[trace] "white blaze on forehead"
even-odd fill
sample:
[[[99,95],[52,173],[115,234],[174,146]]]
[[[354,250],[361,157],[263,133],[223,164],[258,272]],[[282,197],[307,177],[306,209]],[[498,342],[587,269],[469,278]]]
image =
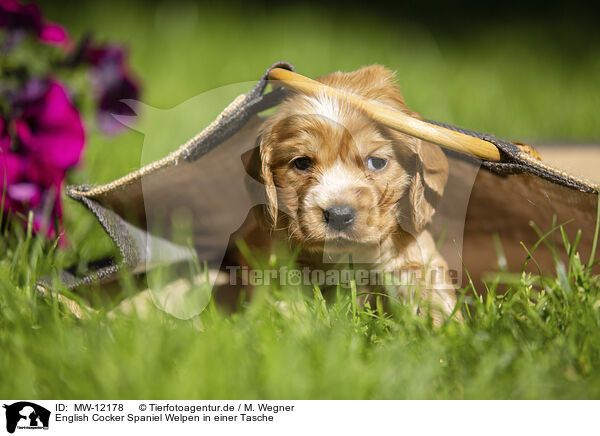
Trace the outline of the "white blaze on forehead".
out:
[[[358,173],[351,174],[348,169],[340,159],[334,165],[324,171],[318,179],[318,183],[313,186],[305,199],[306,206],[315,205],[322,208],[326,208],[339,202],[344,202],[344,195],[347,195],[349,191],[359,186],[364,186],[364,179]]]
[[[341,107],[337,99],[325,93],[320,93],[315,96],[306,96],[306,110],[308,110],[310,114],[319,115],[337,123],[341,123],[342,115]]]

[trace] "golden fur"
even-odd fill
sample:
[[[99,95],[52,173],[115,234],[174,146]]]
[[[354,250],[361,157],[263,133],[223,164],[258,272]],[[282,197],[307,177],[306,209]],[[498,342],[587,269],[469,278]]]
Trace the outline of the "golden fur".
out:
[[[265,206],[258,211],[257,218],[270,237],[281,238],[300,250],[299,262],[314,268],[339,267],[341,261],[352,253],[356,262],[372,265],[384,271],[447,269],[445,262],[436,250],[434,241],[428,230],[436,204],[443,192],[448,172],[446,157],[439,147],[377,124],[349,104],[325,95],[313,97],[296,94],[286,100],[265,123],[261,131],[258,148],[247,164],[249,173],[264,185]],[[322,83],[354,93],[419,118],[418,114],[408,110],[395,83],[394,73],[381,66],[374,65],[349,73],[338,72],[319,78]],[[432,313],[436,323],[441,322],[440,312],[451,314],[456,302],[454,289],[443,279],[433,286],[426,286],[420,292],[420,296],[436,307]],[[329,210],[352,223],[342,229],[332,228]],[[346,215],[340,215],[340,210],[353,212]]]

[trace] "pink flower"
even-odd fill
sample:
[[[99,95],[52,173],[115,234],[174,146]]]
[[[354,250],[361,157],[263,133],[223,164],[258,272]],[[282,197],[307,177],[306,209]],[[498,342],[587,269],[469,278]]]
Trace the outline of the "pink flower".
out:
[[[26,105],[22,113],[14,123],[17,138],[42,164],[59,169],[65,170],[74,165],[79,161],[84,144],[85,136],[83,125],[79,113],[70,101],[63,87],[57,82],[49,81],[43,94],[29,101],[25,100]]]
[[[80,115],[69,99],[65,90],[61,84],[55,81],[30,80],[20,93],[14,104],[14,118],[11,122],[14,138],[10,136],[6,120],[0,118],[0,176],[2,180],[0,185],[6,194],[5,209],[26,214],[29,209],[34,213],[34,230],[45,233],[48,237],[56,237],[58,230],[55,226],[55,218],[62,219],[62,208],[60,194],[66,170],[78,163],[86,139]],[[11,140],[20,147],[15,151],[11,150]]]
[[[94,45],[86,38],[73,50],[73,44],[65,29],[58,24],[46,21],[35,1],[21,0],[0,0],[0,59],[8,58],[0,68],[0,192],[4,197],[4,213],[13,213],[18,220],[32,212],[34,228],[52,237],[56,236],[62,213],[60,194],[67,170],[80,161],[85,141],[85,132],[80,114],[72,102],[66,87],[55,80],[32,77],[34,73],[46,77],[82,67],[87,70],[92,81],[99,127],[106,133],[116,133],[124,128],[113,115],[135,115],[135,109],[121,100],[139,100],[139,85],[129,70],[126,53],[122,48],[114,45]],[[36,51],[50,54],[40,56],[40,65],[46,65],[45,71],[28,61],[38,56]],[[37,38],[38,44],[18,46],[24,38]],[[63,47],[63,53],[43,47],[39,43]],[[22,48],[26,56],[19,56],[18,48]]]
[[[8,124],[0,115],[0,204],[4,196],[4,211],[13,210],[15,207],[10,192],[11,188],[17,183],[19,179],[21,163],[19,157],[10,150],[11,144],[11,139],[8,132]]]
[[[125,126],[117,121],[113,115],[122,115],[135,116],[135,110],[121,101],[126,99],[136,101],[139,97],[139,85],[129,72],[124,49],[115,45],[94,46],[88,43],[83,52],[83,60],[92,65],[91,74],[99,101],[98,112],[98,121],[101,131],[110,134],[114,134],[123,130]]]
[[[55,45],[67,49],[73,46],[73,44],[69,37],[69,36],[65,29],[61,26],[55,23],[45,23],[42,27],[38,34],[41,41],[51,45]]]
[[[58,46],[66,49],[72,47],[72,42],[64,28],[57,24],[45,21],[42,16],[39,8],[35,3],[22,4],[15,0],[0,0],[0,28],[5,28],[12,32],[30,32],[36,34],[41,41],[48,44]]]

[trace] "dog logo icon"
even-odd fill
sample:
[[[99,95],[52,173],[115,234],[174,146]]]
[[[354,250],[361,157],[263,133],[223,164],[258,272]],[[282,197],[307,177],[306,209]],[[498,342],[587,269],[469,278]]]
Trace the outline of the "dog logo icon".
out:
[[[2,405],[6,410],[6,428],[9,433],[14,433],[16,429],[42,429],[47,430],[49,426],[49,421],[51,412],[45,408],[34,403],[22,401],[7,405]]]

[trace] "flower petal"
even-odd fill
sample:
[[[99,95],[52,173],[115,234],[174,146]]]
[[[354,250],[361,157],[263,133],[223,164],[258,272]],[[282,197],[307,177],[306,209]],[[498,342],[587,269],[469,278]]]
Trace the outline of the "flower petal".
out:
[[[9,198],[15,202],[25,203],[32,207],[36,206],[39,202],[41,198],[41,191],[40,187],[33,183],[21,182],[23,183],[16,183],[8,186],[7,190],[7,194]]]
[[[73,44],[68,34],[65,29],[61,26],[57,24],[53,23],[43,24],[39,33],[39,37],[41,41],[49,44],[61,47],[66,49],[72,47]]]
[[[29,151],[40,155],[43,161],[50,163],[59,168],[66,169],[76,164],[80,159],[85,139],[85,134],[81,118],[77,110],[70,101],[64,88],[57,82],[50,82],[47,91],[38,101],[32,102],[25,108],[23,115],[20,119],[15,120],[15,129],[18,138]]]

